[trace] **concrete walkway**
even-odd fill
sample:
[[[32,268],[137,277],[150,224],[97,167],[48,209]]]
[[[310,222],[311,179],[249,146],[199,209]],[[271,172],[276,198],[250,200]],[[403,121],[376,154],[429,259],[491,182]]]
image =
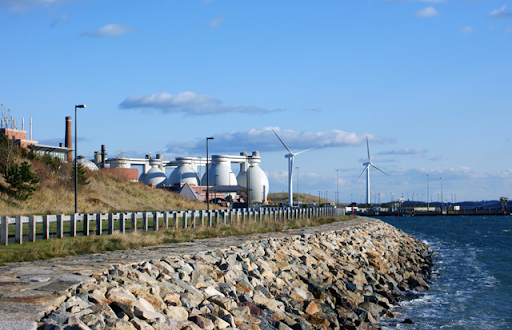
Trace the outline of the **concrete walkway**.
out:
[[[17,329],[22,330],[37,329],[37,321],[49,312],[58,306],[66,299],[65,292],[69,288],[82,282],[93,280],[91,276],[101,274],[109,269],[112,265],[138,263],[146,260],[159,259],[163,256],[193,254],[203,251],[215,250],[242,245],[250,241],[256,241],[272,237],[276,238],[283,237],[332,231],[374,221],[374,219],[361,217],[353,220],[328,224],[317,227],[308,227],[280,232],[197,240],[193,242],[169,244],[159,246],[122,251],[108,252],[90,255],[72,256],[44,261],[27,263],[15,263],[0,267],[0,329]]]

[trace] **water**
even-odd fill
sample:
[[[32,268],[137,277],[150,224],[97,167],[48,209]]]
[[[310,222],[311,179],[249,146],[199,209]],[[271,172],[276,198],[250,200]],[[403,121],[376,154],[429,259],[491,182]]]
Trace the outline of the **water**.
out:
[[[404,303],[397,311],[401,313],[399,320],[409,318],[415,323],[411,325],[401,323],[384,326],[385,329],[512,329],[512,216],[417,216],[413,217],[381,217],[382,220],[427,243],[436,254],[434,261],[435,265],[434,274],[436,278],[432,283],[427,294],[416,300]]]

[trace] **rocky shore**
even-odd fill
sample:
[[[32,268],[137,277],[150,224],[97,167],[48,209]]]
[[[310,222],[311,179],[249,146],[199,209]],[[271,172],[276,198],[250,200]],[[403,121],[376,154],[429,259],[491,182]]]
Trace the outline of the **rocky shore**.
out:
[[[97,274],[65,291],[66,300],[37,323],[40,329],[314,329],[365,329],[378,328],[380,317],[394,318],[393,308],[412,290],[418,292],[428,290],[427,280],[432,264],[427,245],[383,222],[376,220],[335,231],[320,232],[250,241],[242,245],[181,256],[167,256],[142,262],[118,265],[101,274]]]

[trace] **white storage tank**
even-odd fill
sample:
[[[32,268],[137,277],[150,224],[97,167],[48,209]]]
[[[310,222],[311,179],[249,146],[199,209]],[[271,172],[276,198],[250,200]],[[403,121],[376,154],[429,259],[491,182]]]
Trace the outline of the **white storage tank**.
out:
[[[247,188],[247,183],[249,184],[250,194],[250,202],[266,202],[269,190],[269,183],[268,179],[266,175],[260,166],[261,158],[258,151],[254,151],[251,156],[247,157],[248,164],[249,168],[249,177],[248,175],[249,182],[247,182],[247,171],[246,164],[242,163],[240,172],[237,177],[237,181],[239,185]],[[246,153],[241,153],[241,156],[246,156]]]
[[[229,186],[237,184],[237,180],[231,168],[231,162],[229,156],[219,155],[213,155],[211,162],[209,165],[209,169],[207,169],[209,178],[209,185],[212,186],[218,185],[219,186]],[[206,173],[202,176],[201,185],[203,186],[207,186],[207,177]]]
[[[192,157],[177,157],[175,162],[179,164],[176,169],[172,172],[167,181],[167,186],[172,186],[182,184],[186,184],[198,186],[199,184],[199,177],[197,171],[193,168],[192,161]]]
[[[158,187],[163,187],[165,184],[167,178],[163,169],[161,168],[162,160],[157,158],[158,159],[149,159],[149,163],[151,167],[150,170],[139,178],[139,180],[142,178],[144,184],[151,185]]]

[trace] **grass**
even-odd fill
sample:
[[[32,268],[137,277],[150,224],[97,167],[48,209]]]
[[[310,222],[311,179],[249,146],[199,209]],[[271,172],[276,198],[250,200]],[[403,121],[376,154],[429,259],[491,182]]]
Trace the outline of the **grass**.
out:
[[[266,221],[262,222],[246,222],[234,224],[230,226],[219,225],[215,227],[200,227],[184,229],[168,229],[145,232],[140,231],[124,234],[115,231],[113,235],[89,236],[83,236],[68,238],[37,241],[33,243],[15,244],[0,247],[0,265],[13,262],[29,262],[67,256],[98,253],[105,251],[124,250],[172,243],[187,242],[205,238],[235,236],[258,233],[272,232],[300,228],[307,226],[315,226],[340,221],[351,220],[353,216],[313,218],[311,219],[300,219],[283,222]]]
[[[167,190],[152,188],[143,184],[130,182],[114,173],[103,171],[88,171],[90,184],[78,187],[78,213],[102,213],[189,210],[197,210],[206,209],[206,204],[188,199],[176,193]],[[74,214],[74,187],[73,182],[69,177],[70,165],[62,162],[60,170],[51,170],[45,164],[32,160],[32,167],[41,179],[34,194],[29,200],[19,201],[5,194],[0,193],[0,216],[56,214]],[[0,177],[0,185],[6,186],[2,176]],[[212,209],[219,208],[215,205],[210,205]]]

